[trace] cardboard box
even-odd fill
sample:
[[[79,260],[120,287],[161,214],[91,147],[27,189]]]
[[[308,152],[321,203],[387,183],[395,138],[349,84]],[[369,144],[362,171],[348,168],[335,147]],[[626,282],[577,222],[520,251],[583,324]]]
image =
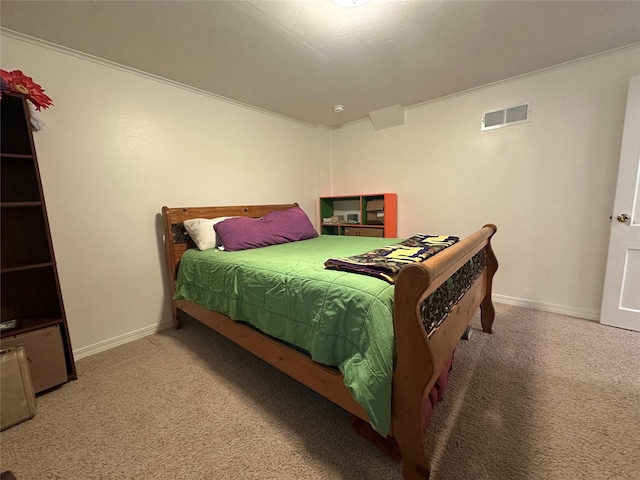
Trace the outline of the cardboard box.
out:
[[[376,199],[374,200],[369,200],[366,205],[367,215],[367,222],[370,223],[384,224],[384,199]]]
[[[34,390],[36,394],[42,391],[61,384],[67,382],[66,360],[60,331],[58,326],[54,325],[2,339],[0,343],[0,348],[4,349],[23,344],[29,362],[30,372]]]
[[[377,237],[380,238],[384,237],[384,228],[377,228],[355,227],[345,227],[344,232],[345,236]]]

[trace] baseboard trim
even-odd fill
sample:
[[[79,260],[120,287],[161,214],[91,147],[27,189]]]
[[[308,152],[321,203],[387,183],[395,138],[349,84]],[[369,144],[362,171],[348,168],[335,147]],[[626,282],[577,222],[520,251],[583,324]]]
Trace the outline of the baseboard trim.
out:
[[[599,311],[543,302],[534,301],[501,295],[493,294],[492,298],[497,303],[512,305],[544,311],[598,322],[600,317]],[[158,324],[152,325],[76,350],[73,353],[75,361],[90,356],[115,347],[144,337],[172,327],[173,325],[171,319]]]
[[[535,301],[495,294],[491,295],[495,302],[505,304],[524,307],[579,318],[599,322],[600,316],[600,312],[597,310],[586,309],[550,303]]]
[[[73,351],[73,356],[76,361],[82,358],[90,356],[115,347],[161,331],[172,327],[173,325],[172,320],[168,320],[133,331],[107,340],[102,341],[92,345],[78,349]]]

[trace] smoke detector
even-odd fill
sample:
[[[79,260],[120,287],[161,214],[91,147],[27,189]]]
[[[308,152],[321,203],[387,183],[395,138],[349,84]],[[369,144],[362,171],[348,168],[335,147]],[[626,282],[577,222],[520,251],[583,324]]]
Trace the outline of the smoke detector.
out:
[[[345,110],[345,106],[340,104],[333,106],[334,113],[341,113]]]
[[[368,0],[332,0],[338,5],[344,7],[354,7],[362,5],[368,2]]]

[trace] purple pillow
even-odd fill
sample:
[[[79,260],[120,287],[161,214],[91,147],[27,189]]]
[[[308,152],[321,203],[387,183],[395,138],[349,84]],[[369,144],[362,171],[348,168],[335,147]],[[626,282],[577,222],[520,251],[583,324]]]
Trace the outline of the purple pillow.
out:
[[[225,220],[214,225],[216,233],[224,249],[228,251],[236,251],[285,243],[317,237],[318,235],[306,214],[301,208],[297,206],[286,210],[271,212],[258,219],[249,217],[238,217]]]

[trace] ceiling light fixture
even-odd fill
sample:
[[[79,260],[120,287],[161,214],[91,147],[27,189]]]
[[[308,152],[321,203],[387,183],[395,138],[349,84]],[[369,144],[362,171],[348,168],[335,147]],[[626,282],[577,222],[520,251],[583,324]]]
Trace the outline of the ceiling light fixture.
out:
[[[368,0],[332,0],[338,5],[344,7],[354,7],[362,5],[368,2]]]
[[[334,112],[337,113],[341,113],[344,111],[345,107],[344,105],[338,104],[333,107]]]

